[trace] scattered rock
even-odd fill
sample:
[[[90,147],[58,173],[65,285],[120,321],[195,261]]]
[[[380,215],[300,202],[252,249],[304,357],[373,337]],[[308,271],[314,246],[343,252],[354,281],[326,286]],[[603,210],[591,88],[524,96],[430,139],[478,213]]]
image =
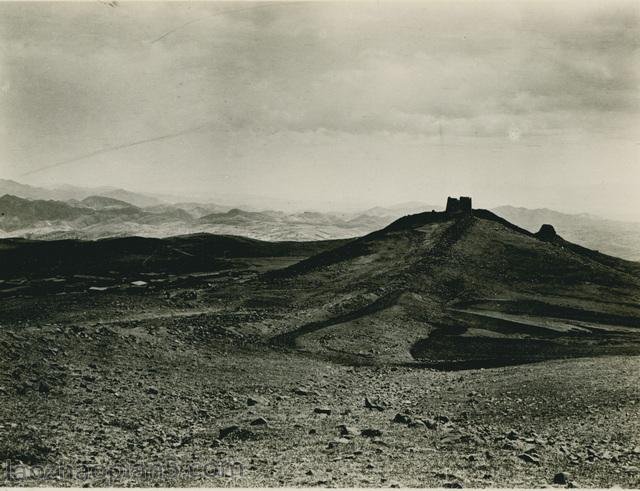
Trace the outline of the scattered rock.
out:
[[[379,401],[375,400],[375,401],[370,400],[367,396],[366,398],[365,396],[364,403],[365,408],[372,410],[383,411],[385,410],[385,405]]]
[[[453,444],[457,443],[461,441],[461,435],[449,434],[447,434],[441,438],[440,441],[443,444]]]
[[[511,441],[507,441],[502,445],[502,449],[507,450],[517,450],[522,449],[515,443]]]
[[[254,406],[260,404],[260,405],[264,405],[266,401],[263,398],[259,397],[248,397],[246,402],[248,406]]]
[[[538,465],[540,464],[540,459],[535,456],[528,453],[523,453],[519,455],[517,457],[526,462],[531,463]]]
[[[382,430],[370,428],[366,429],[363,429],[360,434],[365,437],[372,438],[381,437],[383,433]]]
[[[268,421],[264,418],[262,417],[258,417],[258,418],[252,421],[251,421],[250,425],[255,426],[264,426],[268,425]]]
[[[463,488],[463,484],[459,482],[455,481],[456,482],[448,482],[443,485],[444,488],[461,489]]]
[[[308,396],[315,396],[319,395],[319,393],[315,391],[311,391],[300,387],[294,390],[295,395]]]
[[[611,460],[615,458],[615,457],[610,451],[606,450],[601,454],[600,458],[604,459],[605,460]]]
[[[437,421],[443,423],[447,423],[451,420],[446,416],[444,415],[440,415],[435,418],[436,420]]]
[[[146,389],[146,393],[152,395],[156,395],[160,392],[159,391],[156,387],[152,386],[150,386]]]
[[[221,440],[217,439],[214,439],[211,444],[211,447],[220,447],[222,444]]]
[[[40,381],[39,384],[38,391],[41,393],[48,394],[50,390],[50,388],[49,384],[45,381]]]
[[[392,421],[396,423],[404,424],[408,424],[412,422],[412,421],[411,417],[405,414],[397,413]]]
[[[222,439],[240,430],[240,427],[236,425],[232,425],[221,429],[219,433],[219,438]]]
[[[334,448],[340,445],[350,443],[350,440],[349,440],[345,438],[338,438],[328,443],[328,447],[329,449]]]
[[[422,428],[426,427],[426,424],[421,420],[412,420],[408,425],[408,426],[413,428],[418,427],[422,427]]]
[[[330,415],[332,411],[331,410],[330,408],[322,407],[318,407],[314,408],[314,413],[319,414],[321,414]]]
[[[356,428],[348,426],[344,424],[339,426],[338,427],[339,431],[342,436],[354,436],[358,434],[358,430]]]
[[[564,472],[559,472],[554,475],[553,482],[555,484],[565,485],[566,484],[570,481],[570,476],[568,473]]]
[[[514,430],[512,430],[507,433],[506,438],[510,440],[515,440],[519,439],[519,434]]]
[[[424,423],[428,429],[435,430],[437,427],[437,422],[434,420],[428,418],[426,419],[421,419],[420,421]]]

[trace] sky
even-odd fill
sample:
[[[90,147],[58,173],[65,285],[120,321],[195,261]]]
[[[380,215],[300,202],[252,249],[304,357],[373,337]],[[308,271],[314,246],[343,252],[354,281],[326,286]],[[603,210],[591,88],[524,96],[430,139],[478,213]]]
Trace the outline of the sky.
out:
[[[36,185],[116,186],[138,191],[178,195],[216,202],[255,196],[280,208],[301,203],[311,209],[334,209],[418,201],[442,205],[448,195],[472,195],[476,208],[507,204],[640,220],[640,58],[640,2],[382,2],[203,2],[181,3],[92,1],[79,3],[0,3],[0,177]]]

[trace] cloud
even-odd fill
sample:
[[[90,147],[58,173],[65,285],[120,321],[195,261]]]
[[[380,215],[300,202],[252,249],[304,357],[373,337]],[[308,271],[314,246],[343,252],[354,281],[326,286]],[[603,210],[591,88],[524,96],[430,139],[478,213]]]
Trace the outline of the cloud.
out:
[[[28,26],[23,20],[35,16],[34,8],[20,7],[30,15],[12,17],[7,21],[10,47],[5,61],[20,113],[26,109],[34,132],[56,134],[52,124],[66,113],[82,133],[117,127],[170,131],[191,117],[199,121],[214,118],[225,129],[308,130],[323,128],[357,133],[382,131],[433,132],[443,123],[452,131],[482,135],[492,131],[478,129],[478,121],[489,118],[504,120],[500,131],[504,134],[512,118],[532,115],[531,126],[549,126],[557,112],[576,111],[575,126],[587,112],[601,112],[608,118],[638,110],[638,8],[624,3],[610,10],[556,10],[525,3],[522,8],[466,5],[445,8],[441,5],[335,4],[282,5],[250,10],[253,6],[197,5],[193,7],[124,5],[112,10],[99,6],[49,7]],[[43,114],[45,128],[38,126],[38,110]]]
[[[369,162],[391,166],[404,157],[419,163],[420,152],[406,156],[407,148],[436,144],[435,160],[446,144],[457,145],[474,161],[478,146],[521,148],[579,140],[591,142],[636,141],[640,107],[639,93],[640,7],[637,2],[578,3],[574,2],[464,2],[233,3],[193,2],[186,3],[124,2],[111,9],[100,3],[0,3],[0,40],[5,48],[0,55],[0,165],[15,175],[52,163],[92,154],[97,150],[150,140],[150,144],[89,158],[86,164],[135,168],[140,177],[179,164],[191,176],[217,165],[249,179],[252,169],[260,176],[266,160],[278,180],[278,164],[293,173],[294,163],[305,160],[354,166],[352,176],[367,174]],[[208,130],[188,137],[151,143],[156,137],[203,125]],[[82,162],[59,168],[61,180],[79,175]],[[509,152],[515,172],[523,172],[522,155]],[[565,156],[568,163],[586,160],[574,150]],[[306,167],[310,182],[319,176]],[[172,173],[167,185],[172,185],[177,177]],[[198,177],[191,177],[192,185],[200,185]],[[486,161],[495,156],[487,150]]]

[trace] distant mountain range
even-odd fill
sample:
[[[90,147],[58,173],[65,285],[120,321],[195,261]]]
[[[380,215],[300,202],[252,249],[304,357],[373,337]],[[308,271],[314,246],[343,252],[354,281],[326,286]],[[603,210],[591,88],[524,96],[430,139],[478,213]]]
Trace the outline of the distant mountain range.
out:
[[[10,180],[0,179],[0,196],[7,194],[34,200],[55,200],[60,201],[77,200],[81,200],[89,196],[96,196],[107,197],[121,200],[139,207],[145,207],[163,204],[161,200],[155,197],[145,194],[132,192],[117,188],[108,187],[85,188],[68,185],[63,185],[53,188],[46,188],[27,185]]]
[[[248,210],[212,203],[189,202],[167,203],[157,197],[111,187],[83,188],[65,185],[52,189],[30,186],[13,181],[0,179],[0,237],[20,237],[44,239],[93,239],[130,236],[163,237],[201,232],[242,236],[271,241],[296,240],[301,241],[351,238],[361,236],[384,227],[399,217],[443,208],[418,202],[408,202],[389,207],[374,207],[355,213],[324,213],[313,211],[293,213],[271,210]],[[615,221],[584,214],[570,215],[547,209],[529,209],[510,206],[501,206],[490,211],[525,229],[535,232],[545,223],[552,224],[558,233],[572,242],[622,258],[640,261],[640,223]]]

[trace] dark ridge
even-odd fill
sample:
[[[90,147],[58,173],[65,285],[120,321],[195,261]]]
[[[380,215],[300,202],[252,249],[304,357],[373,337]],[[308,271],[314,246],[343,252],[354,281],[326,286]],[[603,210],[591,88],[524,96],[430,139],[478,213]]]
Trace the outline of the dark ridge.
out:
[[[290,277],[343,261],[353,257],[368,254],[370,242],[381,238],[390,233],[415,229],[433,223],[453,222],[453,226],[444,233],[443,237],[434,247],[433,254],[443,254],[447,248],[457,241],[472,222],[473,217],[495,221],[517,232],[533,237],[535,236],[526,230],[516,226],[489,211],[481,209],[466,213],[436,212],[436,211],[407,215],[398,219],[382,229],[356,239],[340,247],[326,251],[316,256],[311,257],[289,267],[267,273],[266,278],[274,279]]]
[[[640,263],[627,260],[605,254],[567,241],[560,236],[557,236],[549,242],[565,248],[575,253],[588,258],[603,265],[624,273],[630,274],[637,277],[640,277]]]
[[[182,273],[200,271],[216,271],[228,265],[226,260],[240,258],[281,257],[292,256],[304,257],[316,254],[326,249],[344,244],[345,240],[300,242],[269,242],[242,237],[208,234],[195,234],[161,239],[139,237],[111,238],[94,241],[66,240],[44,241],[21,239],[0,239],[0,278],[13,278],[21,276],[44,276],[79,274],[98,274],[112,271],[125,273],[156,272]]]
[[[497,338],[469,336],[469,337],[460,336],[467,328],[458,324],[448,326],[439,324],[437,328],[426,338],[421,339],[413,344],[410,349],[411,356],[418,362],[420,367],[442,370],[456,370],[486,368],[533,363],[549,360],[584,357],[618,355],[622,354],[637,355],[637,346],[628,343],[633,337],[626,335],[604,336],[563,333],[556,333],[550,337],[547,332],[539,336]],[[507,331],[513,333],[513,325]],[[599,339],[595,344],[594,339]],[[498,328],[497,332],[503,332]]]
[[[611,267],[619,271],[636,274],[640,273],[640,264],[627,261],[602,254],[568,242],[556,234],[552,226],[542,227],[542,233],[535,234],[512,223],[488,210],[482,209],[475,209],[470,212],[453,207],[454,211],[434,212],[436,211],[408,215],[400,218],[382,229],[351,241],[344,245],[326,251],[283,269],[266,273],[265,278],[270,279],[287,278],[333,264],[341,262],[353,257],[368,254],[370,243],[390,233],[415,229],[433,223],[453,222],[453,226],[444,232],[443,236],[434,247],[432,252],[435,256],[444,254],[456,241],[460,239],[474,218],[496,222],[513,231],[535,239],[560,245],[575,253],[593,260],[603,265]]]
[[[510,314],[521,314],[581,321],[599,324],[608,324],[635,327],[640,327],[640,317],[636,315],[629,315],[615,314],[606,312],[552,304],[537,300],[525,299],[527,300],[472,300],[459,302],[451,306],[452,310],[462,310],[476,307],[480,310],[496,310]],[[636,309],[640,309],[640,304],[633,305],[621,304]]]
[[[535,235],[527,230],[520,227],[512,223],[488,210],[484,209],[476,209],[478,210],[473,210],[473,214],[475,217],[496,222],[501,224],[506,227],[512,230],[530,237],[535,237]]]
[[[446,212],[439,212],[434,211],[430,212],[427,212],[415,214],[407,215],[398,219],[379,231],[378,232],[382,232],[396,231],[416,228],[433,223],[440,223],[453,220],[455,218]],[[372,234],[369,234],[369,236],[376,234],[376,231]]]
[[[445,254],[454,244],[464,237],[474,220],[472,215],[462,215],[454,221],[452,225],[445,230],[442,235],[433,247],[431,251],[431,255],[441,256]]]
[[[390,233],[414,229],[432,223],[438,223],[452,221],[456,219],[445,212],[426,212],[402,217],[384,228],[373,232],[362,237],[354,239],[344,245],[323,252],[286,268],[266,273],[265,277],[269,279],[287,278],[326,266],[344,261],[350,258],[365,255],[369,252],[369,243],[382,238]]]

